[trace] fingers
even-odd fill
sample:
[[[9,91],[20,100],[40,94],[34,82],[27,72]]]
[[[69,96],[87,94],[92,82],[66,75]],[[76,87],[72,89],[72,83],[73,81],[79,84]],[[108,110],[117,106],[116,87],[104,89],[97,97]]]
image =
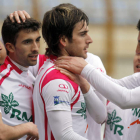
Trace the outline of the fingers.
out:
[[[23,11],[23,12],[26,18],[31,18],[29,14],[24,10]]]
[[[19,18],[19,13],[20,12],[16,11],[13,13],[13,17],[15,17],[15,19],[18,23],[22,23],[21,22]]]
[[[15,22],[13,18],[13,14],[12,12],[9,16],[11,21],[14,22]]]
[[[38,140],[40,138],[28,135],[26,139],[27,140]]]
[[[28,140],[32,137],[28,135],[26,139],[27,140]]]
[[[17,23],[21,23],[20,19],[21,17],[21,19],[24,23],[26,19],[31,17],[30,16],[25,10],[21,11],[15,11],[8,16],[10,16],[10,20],[13,22],[15,22],[14,20],[14,16]]]
[[[57,63],[55,67],[58,71],[59,70],[65,69],[69,71],[70,67],[68,64],[59,63],[58,64]]]
[[[69,63],[70,61],[65,60],[61,57],[60,59],[58,59],[54,63],[56,66],[67,69],[69,67]],[[62,58],[62,59],[61,59]]]

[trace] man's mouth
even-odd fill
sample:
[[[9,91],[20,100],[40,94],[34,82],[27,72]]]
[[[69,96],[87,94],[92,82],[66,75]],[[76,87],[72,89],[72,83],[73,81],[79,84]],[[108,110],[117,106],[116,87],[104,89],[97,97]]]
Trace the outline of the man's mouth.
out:
[[[34,54],[36,55],[29,55],[29,56],[32,60],[36,60],[38,55],[39,54]]]

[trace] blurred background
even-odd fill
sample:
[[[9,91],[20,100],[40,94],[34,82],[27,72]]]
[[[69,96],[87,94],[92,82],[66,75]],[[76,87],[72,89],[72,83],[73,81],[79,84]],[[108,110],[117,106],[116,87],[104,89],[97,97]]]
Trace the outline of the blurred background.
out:
[[[99,56],[103,62],[104,65],[107,71],[107,74],[113,77],[118,79],[133,73],[133,58],[135,54],[135,51],[137,43],[138,30],[136,28],[137,23],[140,18],[139,11],[140,13],[140,0],[0,0],[0,31],[1,29],[2,23],[5,17],[16,10],[26,10],[31,16],[36,19],[42,21],[44,13],[49,10],[53,7],[61,3],[71,3],[80,8],[88,15],[90,21],[89,28],[89,33],[92,37],[93,41],[89,48],[89,52]],[[45,51],[46,46],[47,47],[45,43],[42,38],[41,43],[41,47],[40,52],[42,55]]]
[[[139,11],[140,13],[140,1],[138,0],[81,0],[0,0],[0,30],[3,21],[5,17],[16,10],[25,10],[34,18],[38,20],[42,21],[44,13],[49,10],[53,7],[61,3],[71,3],[80,8],[88,15],[90,22],[89,29],[89,33],[92,37],[93,41],[89,48],[89,52],[99,56],[103,62],[104,65],[107,71],[107,74],[117,79],[131,74],[133,73],[133,59],[135,52],[135,50],[137,43],[138,30],[136,28],[137,23],[140,18]],[[45,50],[46,45],[42,38],[41,42],[41,46],[40,53],[43,54]]]

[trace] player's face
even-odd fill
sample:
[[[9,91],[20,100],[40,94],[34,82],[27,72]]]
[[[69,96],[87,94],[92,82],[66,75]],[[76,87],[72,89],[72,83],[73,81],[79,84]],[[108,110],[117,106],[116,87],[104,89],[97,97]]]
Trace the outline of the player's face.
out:
[[[134,72],[140,72],[140,33],[139,31],[138,38],[138,42],[136,50],[136,54],[135,54],[133,62]]]
[[[6,55],[6,50],[2,42],[0,40],[0,64],[1,66],[4,62]]]
[[[37,62],[37,58],[39,50],[40,44],[40,36],[39,31],[31,31],[29,32],[22,30],[19,33],[19,34],[16,41],[14,52],[12,57],[14,60],[16,62],[22,66],[26,67],[35,65]]]
[[[72,42],[68,41],[67,42],[67,46],[66,44],[65,50],[67,51],[68,55],[72,56],[83,57],[85,59],[87,56],[87,50],[89,46],[90,43],[92,43],[92,40],[88,33],[89,30],[88,29],[87,23],[82,21],[83,22],[79,22],[76,24],[72,34]],[[83,24],[84,22],[84,26]]]

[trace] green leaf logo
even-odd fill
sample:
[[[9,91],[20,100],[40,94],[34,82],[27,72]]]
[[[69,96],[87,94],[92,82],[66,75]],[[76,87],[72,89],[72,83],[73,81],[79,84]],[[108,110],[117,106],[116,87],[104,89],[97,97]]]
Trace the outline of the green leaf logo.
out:
[[[123,120],[119,117],[117,116],[116,115],[116,110],[115,110],[111,113],[112,114],[108,113],[108,117],[107,124],[110,125],[110,129],[112,132],[113,128],[114,127],[115,127],[114,132],[114,134],[116,134],[117,128],[121,128],[121,130],[118,131],[119,136],[120,135],[123,135],[121,131],[122,130],[123,130],[124,127],[120,125],[115,124],[119,122]]]
[[[87,118],[86,113],[86,104],[82,102],[81,101],[81,105],[82,109],[78,110],[79,111],[75,112],[81,114],[81,117],[83,117],[83,115],[85,120]]]
[[[12,91],[9,95],[9,97],[3,94],[1,94],[1,97],[3,101],[0,101],[0,106],[4,107],[4,110],[5,114],[8,114],[12,108],[17,106],[20,104],[18,102],[14,100],[14,97]]]

